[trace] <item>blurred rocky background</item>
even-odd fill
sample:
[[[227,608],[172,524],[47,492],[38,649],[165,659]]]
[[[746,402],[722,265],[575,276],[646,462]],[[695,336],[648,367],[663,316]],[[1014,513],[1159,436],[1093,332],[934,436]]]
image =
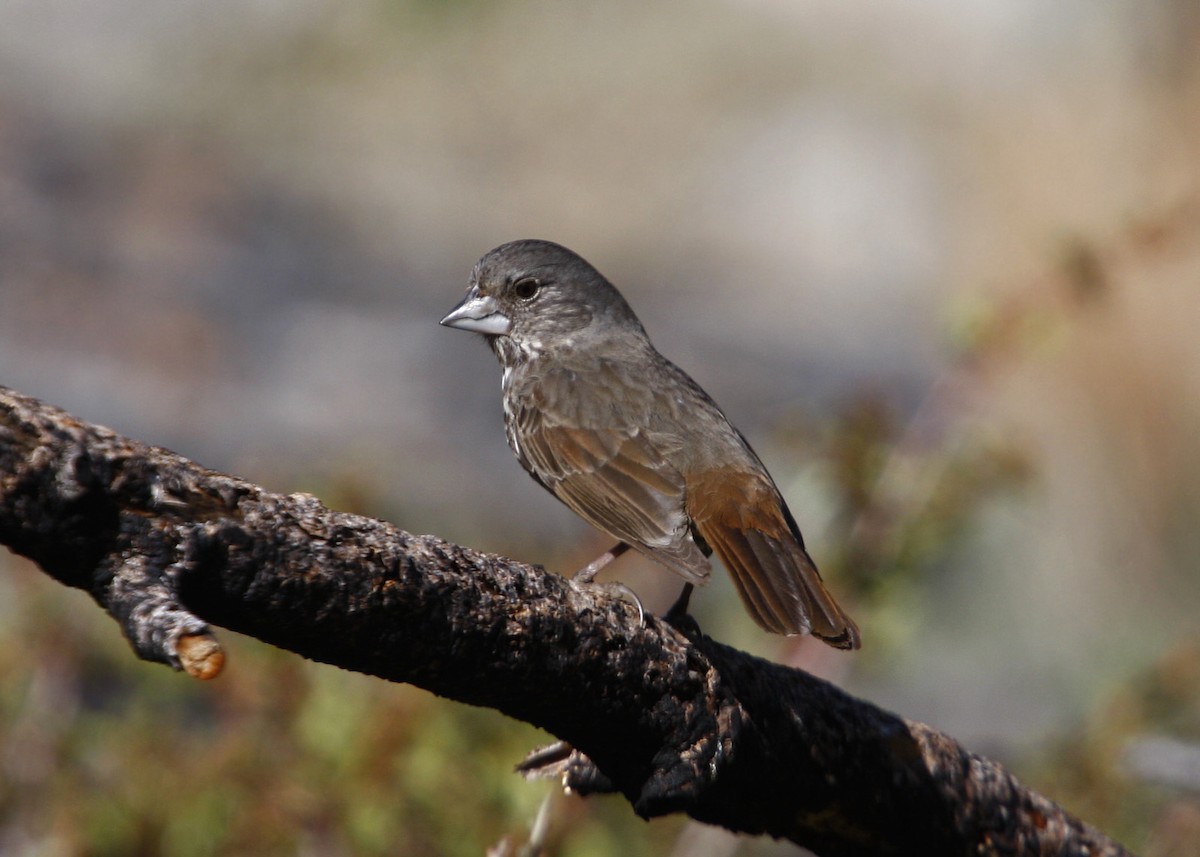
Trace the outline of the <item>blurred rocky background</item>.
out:
[[[569,572],[608,545],[525,477],[502,439],[497,366],[479,340],[437,327],[481,253],[514,237],[548,237],[580,251],[624,291],[662,351],[692,372],[753,441],[781,484],[833,588],[860,620],[866,648],[851,657],[758,633],[722,579],[692,601],[711,634],[824,674],[870,700],[948,731],[1145,855],[1200,855],[1200,173],[1200,6],[1181,0],[772,3],[761,0],[594,4],[323,0],[10,0],[0,6],[0,383],[281,492],[310,491],[332,505]],[[232,659],[222,679],[206,686],[133,659],[115,626],[89,603],[10,555],[0,556],[0,851],[2,855],[473,854],[522,842],[549,786],[521,782],[510,767],[545,736],[494,715],[317,665],[226,633]],[[618,800],[552,801],[547,854],[791,854],[788,848],[664,819],[644,825]],[[615,569],[657,609],[671,603],[677,582],[633,557]]]

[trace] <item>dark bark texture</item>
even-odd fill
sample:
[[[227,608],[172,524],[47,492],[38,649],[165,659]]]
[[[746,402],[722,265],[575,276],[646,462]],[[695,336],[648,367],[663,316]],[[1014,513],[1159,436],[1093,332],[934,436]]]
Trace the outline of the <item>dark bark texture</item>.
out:
[[[636,608],[596,588],[582,588],[542,569],[398,529],[378,520],[331,511],[307,494],[283,496],[84,422],[28,397],[0,388],[0,541],[64,584],[85,590],[116,619],[138,654],[206,678],[220,672],[223,656],[208,623],[236,630],[314,660],[413,685],[452,699],[497,710],[546,729],[570,745],[530,758],[526,773],[558,776],[576,792],[619,791],[643,817],[679,812],[725,828],[789,839],[822,855],[1121,855],[1129,852],[1018,782],[999,765],[967,751],[951,738],[862,701],[817,678],[746,655],[703,636],[686,619],[676,627],[650,615],[639,625]]]

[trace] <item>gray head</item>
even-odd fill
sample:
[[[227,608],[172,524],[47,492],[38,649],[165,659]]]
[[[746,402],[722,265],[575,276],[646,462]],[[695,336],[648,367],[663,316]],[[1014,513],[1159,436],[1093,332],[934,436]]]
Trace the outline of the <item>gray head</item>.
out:
[[[500,354],[505,350],[497,339],[508,338],[518,344],[541,350],[576,342],[580,335],[590,338],[632,333],[645,336],[639,321],[618,291],[584,259],[559,244],[538,240],[523,240],[506,243],[483,256],[472,271],[468,291],[463,301],[442,320],[440,324],[483,334]]]

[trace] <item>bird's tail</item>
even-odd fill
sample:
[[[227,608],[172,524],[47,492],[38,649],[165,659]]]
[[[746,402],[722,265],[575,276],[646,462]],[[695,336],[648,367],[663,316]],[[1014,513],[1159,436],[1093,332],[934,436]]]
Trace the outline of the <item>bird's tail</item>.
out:
[[[814,564],[802,546],[791,539],[777,539],[757,529],[742,529],[717,525],[703,529],[702,536],[717,552],[729,571],[747,611],[767,631],[783,634],[810,634],[837,648],[856,649],[862,645],[858,628],[828,592]]]
[[[765,472],[749,473],[727,469],[710,471],[689,485],[688,510],[695,531],[720,557],[732,577],[748,613],[767,631],[786,635],[811,634],[840,649],[858,649],[861,643],[858,628],[830,595],[804,546],[803,538],[784,500]]]

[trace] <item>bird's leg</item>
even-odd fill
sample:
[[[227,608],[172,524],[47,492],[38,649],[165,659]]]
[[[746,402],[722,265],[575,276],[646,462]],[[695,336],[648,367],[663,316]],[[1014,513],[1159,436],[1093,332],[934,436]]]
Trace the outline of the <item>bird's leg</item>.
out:
[[[700,629],[695,619],[688,614],[688,608],[691,595],[695,586],[690,582],[685,584],[680,594],[674,603],[665,614],[664,619],[670,624],[687,635],[698,634]]]
[[[579,570],[572,576],[572,580],[581,583],[591,583],[598,573],[610,563],[629,549],[629,545],[624,542],[619,542],[586,566]]]
[[[639,617],[639,626],[644,624],[645,611],[641,602],[635,592],[623,583],[617,582],[602,584],[594,584],[594,579],[599,572],[615,559],[627,551],[630,546],[623,541],[618,543],[584,567],[571,576],[572,582],[587,585],[596,585],[613,591],[621,595],[628,597],[637,608]]]
[[[667,612],[665,618],[669,621],[687,615],[690,598],[694,589],[694,585],[689,582],[684,584],[683,588],[680,594]]]

